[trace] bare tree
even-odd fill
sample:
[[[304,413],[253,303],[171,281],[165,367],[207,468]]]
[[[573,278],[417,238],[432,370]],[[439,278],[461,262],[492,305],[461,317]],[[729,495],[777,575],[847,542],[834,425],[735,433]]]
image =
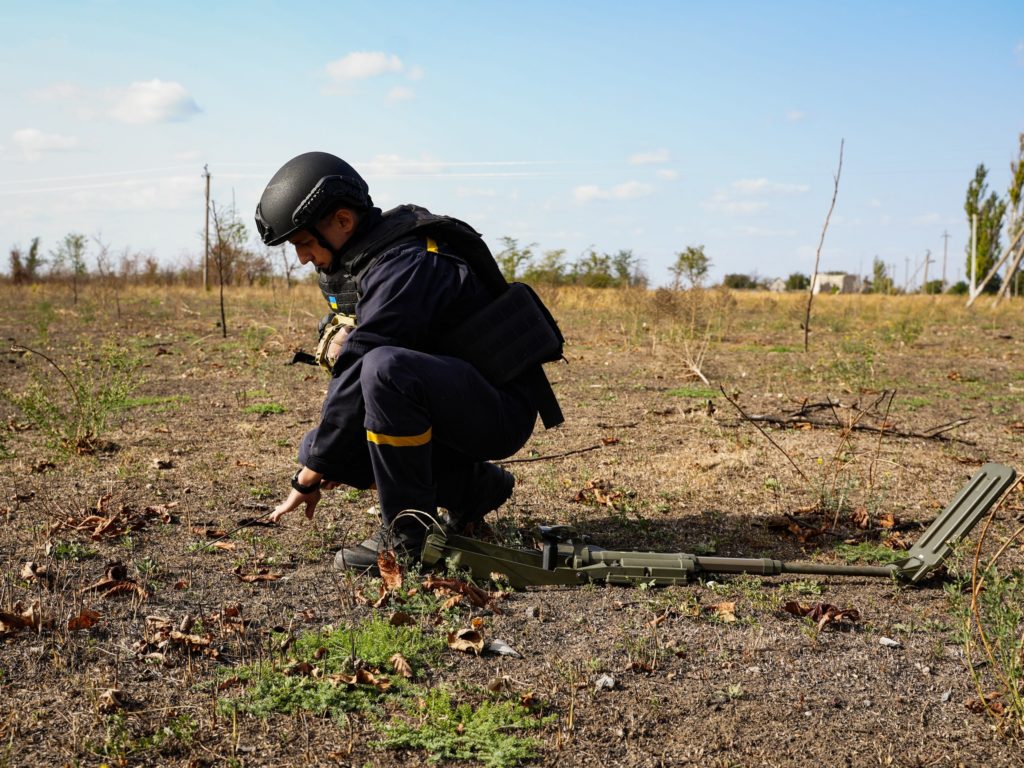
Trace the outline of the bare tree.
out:
[[[834,188],[831,203],[824,224],[816,253],[816,257],[809,290],[808,301],[803,325],[804,337],[804,352],[808,352],[809,340],[809,328],[814,291],[820,263],[820,255],[831,216],[835,207],[843,161],[844,138],[840,145],[838,167],[834,179]]]

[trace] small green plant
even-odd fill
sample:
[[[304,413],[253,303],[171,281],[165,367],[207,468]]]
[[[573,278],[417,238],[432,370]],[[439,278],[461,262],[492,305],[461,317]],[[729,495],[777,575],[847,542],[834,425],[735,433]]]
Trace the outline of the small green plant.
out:
[[[286,408],[277,403],[258,403],[247,406],[243,409],[245,413],[256,414],[261,416],[265,416],[284,413]]]
[[[51,548],[50,554],[54,559],[79,561],[95,557],[99,554],[98,550],[88,547],[77,541],[56,542]]]
[[[836,546],[836,552],[849,564],[875,564],[886,565],[895,563],[905,558],[904,554],[889,548],[880,543],[864,541],[856,544],[840,544]]]
[[[669,390],[667,394],[676,397],[700,399],[714,399],[722,394],[717,390],[705,387],[682,387]]]
[[[263,485],[264,486],[256,486],[250,487],[249,492],[253,498],[261,500],[271,498],[275,496],[275,492],[267,486]]]
[[[823,594],[824,588],[820,581],[812,580],[797,580],[781,584],[779,588],[780,594],[792,594],[802,596],[817,596]]]
[[[0,392],[0,399],[6,400],[46,436],[51,446],[62,451],[81,454],[93,453],[102,446],[101,437],[111,416],[126,407],[129,396],[141,383],[138,376],[139,358],[131,356],[122,348],[111,345],[103,347],[94,358],[88,349],[79,351],[75,359],[64,367],[42,352],[20,345],[14,345],[11,350],[41,357],[58,374],[64,386],[58,386],[51,377],[37,372],[26,391],[16,393],[6,389]]]
[[[407,717],[394,719],[384,727],[384,737],[380,743],[381,748],[421,749],[428,753],[431,762],[438,763],[453,760],[473,760],[491,768],[516,765],[535,756],[539,746],[538,742],[521,734],[541,727],[553,721],[553,716],[537,717],[518,702],[503,701],[457,702],[447,690],[435,687],[419,702],[411,701],[406,704]]]
[[[960,633],[966,659],[980,700],[1000,728],[1020,734],[1024,732],[1024,571],[1014,567],[1004,572],[999,569],[999,561],[1006,553],[1020,544],[1024,526],[1019,527],[1008,537],[1000,536],[993,554],[983,557],[989,537],[996,538],[989,526],[999,508],[998,504],[983,529],[970,570],[953,565],[951,572],[960,574],[958,584],[947,586],[947,594],[954,612],[959,617]]]

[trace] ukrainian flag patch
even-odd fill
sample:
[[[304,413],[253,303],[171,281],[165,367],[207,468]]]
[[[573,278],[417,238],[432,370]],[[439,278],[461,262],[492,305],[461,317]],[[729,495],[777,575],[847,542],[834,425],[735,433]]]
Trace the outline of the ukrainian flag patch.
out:
[[[337,311],[338,309],[337,297],[332,295],[327,297],[330,306],[332,310]]]

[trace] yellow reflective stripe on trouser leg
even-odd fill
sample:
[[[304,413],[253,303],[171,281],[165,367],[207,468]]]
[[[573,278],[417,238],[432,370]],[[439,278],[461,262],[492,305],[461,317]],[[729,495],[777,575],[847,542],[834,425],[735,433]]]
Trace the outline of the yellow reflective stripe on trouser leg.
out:
[[[439,253],[438,247],[436,241],[432,238],[427,236],[426,241],[426,248],[428,252],[435,253]]]
[[[428,428],[424,433],[418,435],[408,436],[394,436],[377,433],[367,430],[367,440],[378,445],[386,445],[398,447],[414,447],[424,445],[431,441],[432,433],[432,429]]]

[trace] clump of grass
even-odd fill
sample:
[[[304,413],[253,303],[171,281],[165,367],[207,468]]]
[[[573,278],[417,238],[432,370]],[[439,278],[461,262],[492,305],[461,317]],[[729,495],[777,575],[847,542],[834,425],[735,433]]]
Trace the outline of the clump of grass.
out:
[[[896,551],[877,542],[864,541],[856,544],[840,544],[835,547],[836,553],[840,556],[849,564],[874,564],[887,565],[898,562],[906,557],[904,553]]]
[[[430,633],[418,624],[395,626],[385,617],[376,614],[355,625],[304,633],[295,640],[288,661],[264,661],[223,672],[247,686],[243,694],[220,702],[221,711],[228,714],[243,713],[264,719],[274,713],[291,714],[306,712],[341,722],[352,712],[360,713],[383,734],[374,747],[382,749],[424,749],[432,763],[455,759],[476,760],[488,766],[513,766],[537,754],[538,742],[521,734],[545,726],[555,717],[539,718],[518,701],[494,701],[483,690],[474,694],[480,701],[459,700],[447,686],[428,687],[421,682],[427,669],[439,663],[447,646],[442,629]],[[402,677],[394,659],[398,653],[408,664],[413,676]],[[354,684],[350,682],[357,670],[368,671],[372,678]],[[394,717],[396,709],[407,716]]]
[[[721,395],[720,391],[711,388],[695,386],[696,387],[682,387],[669,390],[667,394],[676,397],[700,399],[712,399]]]
[[[137,374],[141,363],[140,359],[113,345],[104,346],[95,356],[87,349],[80,351],[72,362],[62,366],[42,352],[20,345],[13,345],[12,351],[35,355],[45,361],[59,376],[55,383],[53,375],[47,376],[38,371],[33,374],[33,381],[23,392],[16,393],[8,389],[0,390],[0,398],[8,402],[45,435],[51,447],[63,452],[82,454],[92,454],[103,446],[102,436],[111,416],[127,407],[131,393],[141,384]]]
[[[992,510],[980,536],[969,572],[952,565],[951,572],[961,574],[958,584],[946,588],[955,613],[959,616],[966,661],[973,677],[979,700],[988,714],[992,716],[1001,730],[1024,734],[1024,573],[1017,566],[1002,572],[998,563],[1007,552],[1019,546],[1024,536],[1024,526],[1020,526],[1007,537],[999,536],[994,553],[983,555],[996,535],[990,529],[1001,504],[997,504]],[[969,577],[969,591],[964,592]]]
[[[430,754],[430,761],[435,763],[452,760],[473,760],[492,768],[514,765],[536,756],[539,744],[535,739],[524,737],[520,733],[540,728],[554,718],[538,718],[518,702],[505,701],[457,702],[448,691],[437,687],[428,692],[422,700],[406,702],[407,718],[396,718],[384,727],[384,737],[379,745],[386,748],[421,749]]]
[[[393,626],[384,618],[376,615],[356,626],[326,629],[300,635],[293,645],[293,660],[288,667],[264,661],[232,672],[241,680],[249,682],[249,688],[242,697],[224,702],[227,708],[264,717],[274,712],[289,713],[305,711],[324,716],[336,716],[347,711],[368,711],[386,695],[410,695],[407,690],[413,684],[394,672],[392,658],[397,652],[406,659],[415,673],[438,660],[445,644],[441,637],[428,635],[416,625]],[[338,683],[332,676],[354,671],[358,667],[378,669],[378,675],[392,684],[386,692],[372,685],[350,686]],[[290,666],[310,664],[310,674],[290,674]]]
[[[258,403],[247,406],[243,409],[245,413],[254,414],[264,416],[285,413],[285,408],[277,403]]]

